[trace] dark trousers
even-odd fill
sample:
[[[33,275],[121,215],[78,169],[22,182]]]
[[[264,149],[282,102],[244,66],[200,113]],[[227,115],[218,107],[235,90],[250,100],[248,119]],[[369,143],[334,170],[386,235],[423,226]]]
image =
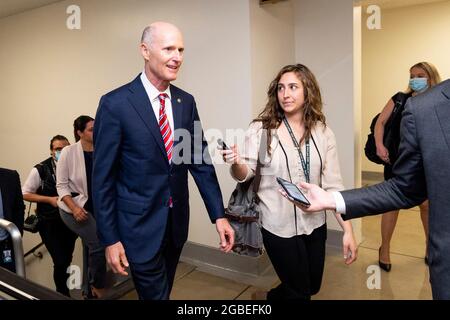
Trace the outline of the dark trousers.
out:
[[[89,255],[88,263],[88,267],[90,284],[96,288],[105,288],[106,284],[106,270],[107,272],[105,253],[105,249],[98,239],[97,232],[96,222],[92,214],[88,212],[88,220],[81,222],[77,222],[71,213],[68,213],[61,209],[60,210],[60,215],[62,220],[66,225],[70,229],[82,239],[83,245],[87,246]]]
[[[176,247],[174,244],[172,234],[172,220],[170,217],[173,211],[170,211],[165,233],[160,249],[156,255],[150,260],[144,263],[136,263],[130,262],[130,268],[136,290],[140,300],[165,300],[169,299],[173,284],[176,270],[182,250],[182,247]]]
[[[320,289],[324,267],[326,239],[327,235],[326,223],[324,225],[316,229],[309,235],[301,235],[290,238],[283,238],[275,235],[264,229],[262,229],[263,240],[265,248],[275,270],[281,282],[279,286],[269,291],[267,296],[267,300],[275,300],[296,299],[309,300],[311,296],[317,293]]]
[[[68,286],[67,288],[67,280],[69,276],[67,270],[71,263],[76,240],[78,236],[65,225],[59,216],[58,216],[53,219],[39,219],[39,231],[41,238],[47,249],[52,259],[54,265],[53,276],[57,292],[70,297]]]
[[[4,268],[14,273],[16,272],[15,264],[15,260],[14,252],[12,246],[12,240],[10,236],[7,236],[9,237],[3,240],[0,240],[0,267]]]

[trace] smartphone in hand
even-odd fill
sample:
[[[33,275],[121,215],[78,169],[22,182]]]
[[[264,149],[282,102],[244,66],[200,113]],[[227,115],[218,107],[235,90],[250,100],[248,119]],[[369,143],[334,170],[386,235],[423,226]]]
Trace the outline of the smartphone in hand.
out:
[[[222,139],[218,139],[217,142],[222,149],[223,150],[230,150],[230,149],[225,143]]]
[[[302,205],[306,207],[310,207],[310,202],[296,185],[284,179],[277,177],[277,181],[286,193],[289,199],[293,201],[299,202]]]

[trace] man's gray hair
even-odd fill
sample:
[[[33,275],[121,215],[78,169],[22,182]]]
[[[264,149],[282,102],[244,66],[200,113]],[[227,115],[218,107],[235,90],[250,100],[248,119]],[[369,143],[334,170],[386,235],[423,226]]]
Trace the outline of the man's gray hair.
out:
[[[141,41],[141,43],[145,43],[150,46],[152,45],[153,35],[154,28],[151,26],[147,26],[144,30],[142,34]]]

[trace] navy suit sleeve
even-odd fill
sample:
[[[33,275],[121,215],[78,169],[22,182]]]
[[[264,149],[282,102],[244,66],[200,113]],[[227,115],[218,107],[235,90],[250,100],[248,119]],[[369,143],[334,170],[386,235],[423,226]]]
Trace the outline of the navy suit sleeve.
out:
[[[204,137],[202,128],[195,102],[193,100],[192,123],[190,130],[191,138],[191,162],[189,165],[189,170],[194,179],[202,197],[211,220],[214,223],[216,219],[224,217],[224,212],[223,201],[221,192],[216,173],[209,154],[207,142]]]
[[[401,127],[401,141],[399,149],[399,156],[393,167],[394,178],[388,180],[384,182],[365,188],[341,192],[346,206],[346,214],[341,216],[346,220],[373,214],[378,214],[397,209],[413,207],[423,202],[427,197],[426,181],[424,171],[422,155],[420,151],[416,120],[414,114],[413,100],[409,99],[406,105],[405,110],[402,116]]]
[[[117,159],[121,141],[121,130],[119,117],[112,112],[111,103],[105,95],[100,101],[94,124],[94,154],[92,184],[93,201],[99,239],[106,246],[112,245],[120,240],[117,224],[116,195],[117,163]]]

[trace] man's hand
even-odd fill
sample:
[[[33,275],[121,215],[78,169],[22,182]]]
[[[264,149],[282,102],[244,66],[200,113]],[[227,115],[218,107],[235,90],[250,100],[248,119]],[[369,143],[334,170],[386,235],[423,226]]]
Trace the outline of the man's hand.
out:
[[[114,273],[126,276],[129,274],[125,270],[129,265],[126,257],[124,247],[120,241],[116,243],[105,248],[105,252],[106,260],[109,266],[110,266]]]
[[[216,228],[220,238],[220,249],[225,252],[229,252],[233,247],[234,243],[234,231],[233,229],[226,218],[220,218],[216,220]]]
[[[279,192],[287,199],[293,203],[300,208],[305,212],[310,213],[317,212],[325,210],[336,210],[336,205],[334,197],[331,193],[324,190],[317,185],[311,184],[304,182],[300,182],[299,187],[303,192],[311,204],[311,205],[307,207],[300,203],[289,199],[285,191],[280,189]]]

